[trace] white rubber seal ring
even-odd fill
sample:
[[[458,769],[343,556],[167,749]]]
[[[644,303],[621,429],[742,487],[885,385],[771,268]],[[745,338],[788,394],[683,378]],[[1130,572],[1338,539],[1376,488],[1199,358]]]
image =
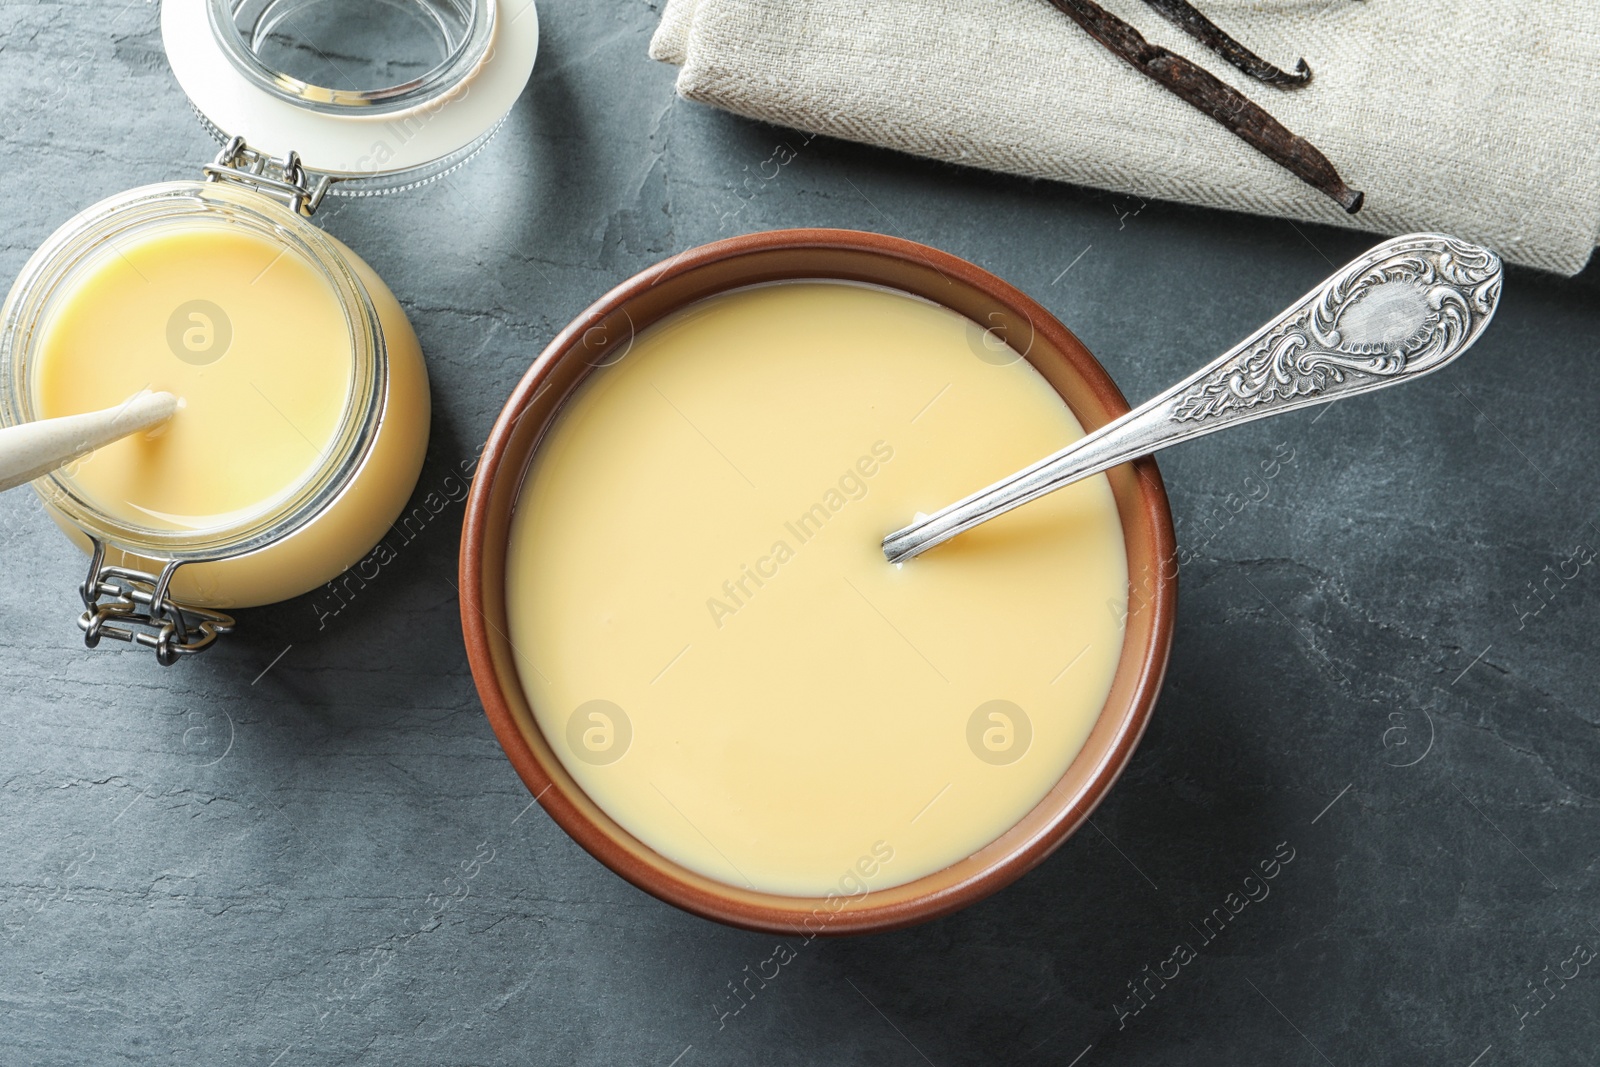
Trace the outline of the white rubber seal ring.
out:
[[[308,170],[344,178],[379,177],[423,167],[468,147],[503,120],[530,78],[538,50],[538,17],[533,0],[500,0],[492,36],[481,64],[441,98],[407,109],[376,114],[336,114],[299,106],[253,83],[235,66],[213,34],[205,0],[161,0],[161,29],[167,57],[180,85],[201,114],[225,135],[242,135],[252,148],[280,157],[297,150]]]

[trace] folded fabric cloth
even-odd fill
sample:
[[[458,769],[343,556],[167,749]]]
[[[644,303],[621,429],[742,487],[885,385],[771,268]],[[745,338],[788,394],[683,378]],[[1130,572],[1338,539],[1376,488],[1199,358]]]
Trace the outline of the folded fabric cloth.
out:
[[[1106,0],[1104,6],[1139,28],[1146,38],[1197,61],[1321,149],[1350,185],[1367,193],[1364,209],[1354,217],[1112,54],[1044,0],[668,0],[650,55],[680,66],[679,94],[756,119],[959,163],[1149,197],[1390,233],[1437,230],[1486,244],[1513,262],[1573,275],[1585,265],[1600,233],[1600,5],[1532,0],[1516,5],[1466,0],[1446,5],[1410,0],[1198,0],[1206,15],[1255,52],[1287,69],[1304,56],[1315,74],[1304,88],[1277,89],[1249,79],[1135,0]]]

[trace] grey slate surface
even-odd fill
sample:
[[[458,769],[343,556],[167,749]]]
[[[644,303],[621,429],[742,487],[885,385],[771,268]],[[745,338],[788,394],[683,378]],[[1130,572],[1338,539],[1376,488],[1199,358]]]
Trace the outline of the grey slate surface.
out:
[[[351,606],[320,629],[309,598],[247,613],[243,630],[208,657],[163,671],[142,653],[84,650],[71,620],[82,561],[25,492],[0,498],[4,625],[0,665],[0,1064],[938,1064],[1589,1064],[1600,1054],[1600,963],[1577,963],[1600,946],[1600,726],[1593,631],[1600,616],[1600,561],[1535,600],[1534,587],[1576,552],[1600,549],[1594,400],[1600,396],[1600,268],[1570,281],[1513,269],[1496,325],[1457,368],[1404,389],[1194,442],[1162,460],[1185,553],[1175,654],[1154,722],[1128,772],[1087,828],[1018,885],[956,916],[898,934],[808,945],[737,1015],[728,989],[773,954],[775,940],[696,920],[634,890],[587,856],[530,803],[482,717],[460,644],[453,584],[460,506],[445,513]],[[643,3],[550,1],[535,78],[497,143],[449,182],[387,200],[335,204],[320,218],[378,269],[404,302],[429,353],[436,409],[424,494],[476,448],[513,383],[556,330],[614,283],[673,252],[735,231],[820,224],[894,232],[975,260],[1032,293],[1076,331],[1136,400],[1225,348],[1373,239],[957,170],[749,123],[673,99],[671,71],[644,58],[656,14]],[[193,173],[212,150],[165,66],[152,3],[0,5],[0,154],[6,172],[0,275],[7,281],[67,215],[115,190]],[[1258,862],[1292,848],[1294,860],[1210,942],[1196,928]],[[1145,1004],[1131,993],[1183,943],[1197,951]],[[1234,510],[1274,450],[1293,453],[1263,500]],[[800,149],[775,178],[745,184],[782,141]]]

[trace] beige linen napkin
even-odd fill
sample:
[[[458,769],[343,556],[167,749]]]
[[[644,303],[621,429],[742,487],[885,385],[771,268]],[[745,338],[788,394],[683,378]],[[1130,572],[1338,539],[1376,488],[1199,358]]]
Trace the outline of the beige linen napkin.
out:
[[[769,122],[964,164],[1154,198],[1394,233],[1431,229],[1486,243],[1510,261],[1572,275],[1585,265],[1600,233],[1600,3],[1539,0],[1504,5],[1484,0],[1199,0],[1198,6],[1246,46],[1287,69],[1302,55],[1315,72],[1309,87],[1286,90],[1255,84],[1135,0],[1106,0],[1105,6],[1139,28],[1148,39],[1197,60],[1324,151],[1350,185],[1366,192],[1365,209],[1353,217],[1116,57],[1045,0],[668,0],[650,55],[682,67],[676,85],[681,96]]]

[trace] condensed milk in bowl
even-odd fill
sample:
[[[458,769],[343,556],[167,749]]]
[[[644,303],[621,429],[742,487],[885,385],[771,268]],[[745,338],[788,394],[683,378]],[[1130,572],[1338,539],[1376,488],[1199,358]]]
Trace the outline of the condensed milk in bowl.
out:
[[[429,440],[429,389],[418,341],[396,297],[360,256],[308,220],[328,196],[394,193],[440,177],[469,160],[491,138],[528,79],[537,49],[538,21],[530,0],[394,0],[357,16],[341,0],[165,0],[161,31],[172,69],[222,150],[191,179],[146,186],[112,196],[65,222],[27,262],[0,311],[0,422],[10,425],[110,408],[146,389],[177,395],[180,409],[158,430],[112,443],[33,483],[51,516],[90,557],[79,623],[91,648],[106,636],[151,647],[164,665],[205,648],[235,625],[227,610],[283,600],[313,590],[361,559],[391,525],[414,488]]]
[[[462,616],[472,668],[492,725],[517,771],[553,818],[596,857],[637,886],[699,915],[757,930],[836,935],[896,928],[947,913],[997,890],[1039,862],[1086,818],[1125,764],[1144,728],[1165,667],[1176,595],[1171,518],[1155,462],[1140,459],[1017,510],[899,567],[885,562],[879,541],[924,507],[961,496],[1127,412],[1127,403],[1083,346],[1038,304],[975,265],[912,242],[850,231],[799,230],[754,234],[694,249],[636,277],[598,302],[554,340],[513,393],[489,439],[468,506],[462,553]]]

